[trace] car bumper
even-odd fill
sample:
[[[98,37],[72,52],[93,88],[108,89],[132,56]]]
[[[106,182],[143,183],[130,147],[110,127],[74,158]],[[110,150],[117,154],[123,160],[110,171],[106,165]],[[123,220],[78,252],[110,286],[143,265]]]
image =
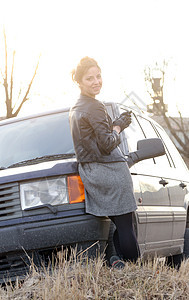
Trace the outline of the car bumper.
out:
[[[23,264],[24,259],[22,258],[28,256],[32,253],[42,252],[48,250],[52,250],[57,248],[77,245],[78,248],[84,250],[88,247],[90,249],[89,253],[92,254],[98,249],[93,244],[97,245],[97,241],[101,247],[100,251],[104,251],[105,246],[108,239],[110,222],[109,218],[103,217],[97,217],[83,213],[79,213],[80,209],[76,215],[69,215],[68,212],[66,217],[64,212],[59,212],[56,216],[52,214],[30,216],[9,221],[9,226],[0,226],[0,258],[1,262],[0,267],[0,281],[2,282],[5,272],[11,277],[11,279],[23,273],[24,264]],[[18,224],[14,224],[15,221]],[[27,261],[25,265],[29,262]]]

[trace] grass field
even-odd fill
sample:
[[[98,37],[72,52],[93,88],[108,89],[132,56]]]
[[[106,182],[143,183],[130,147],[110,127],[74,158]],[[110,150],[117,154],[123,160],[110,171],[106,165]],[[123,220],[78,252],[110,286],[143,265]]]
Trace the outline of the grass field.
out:
[[[58,300],[63,299],[67,300],[72,299],[76,300],[93,299],[147,299],[189,299],[189,260],[183,261],[179,270],[167,267],[163,260],[155,259],[152,261],[147,261],[143,263],[137,262],[136,264],[128,263],[127,262],[124,269],[112,269],[107,266],[103,258],[99,257],[94,259],[89,259],[85,256],[81,255],[77,255],[73,253],[68,261],[66,253],[60,252],[53,263],[49,264],[49,268],[43,268],[39,270],[32,264],[30,273],[26,277],[24,281],[18,281],[14,284],[8,284],[0,289],[0,299],[5,300],[9,299],[22,300],[28,299],[33,300]]]

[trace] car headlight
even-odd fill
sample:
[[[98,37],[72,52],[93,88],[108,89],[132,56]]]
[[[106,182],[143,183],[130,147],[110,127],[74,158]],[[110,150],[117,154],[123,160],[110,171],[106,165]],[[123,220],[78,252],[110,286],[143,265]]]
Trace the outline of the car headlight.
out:
[[[20,185],[21,205],[23,210],[31,207],[38,206],[46,204],[57,205],[68,203],[68,201],[66,179],[65,177],[57,177],[59,178],[52,179],[48,179],[30,182],[28,183],[24,183]]]

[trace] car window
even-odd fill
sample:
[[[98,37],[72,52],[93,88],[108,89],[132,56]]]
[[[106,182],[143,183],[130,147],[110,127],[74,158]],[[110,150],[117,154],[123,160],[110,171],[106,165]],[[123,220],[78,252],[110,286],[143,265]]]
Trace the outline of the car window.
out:
[[[137,144],[138,140],[142,140],[145,139],[145,135],[143,130],[138,121],[135,113],[132,113],[132,121],[130,125],[124,131],[126,139],[128,146],[129,152],[133,152],[137,150]],[[139,169],[140,165],[142,169],[144,165],[145,163],[145,168],[149,168],[149,170],[151,170],[154,164],[154,163],[153,159],[147,159],[144,161],[142,161],[136,164]],[[121,110],[121,114],[123,111],[125,110]]]
[[[186,171],[187,169],[187,168],[183,160],[182,159],[180,154],[171,140],[167,134],[160,126],[156,125],[156,126],[154,125],[156,128],[159,134],[159,135],[163,141],[166,148],[169,152],[169,154],[174,165],[174,168],[184,169],[182,170]]]
[[[159,136],[153,125],[153,123],[146,119],[140,116],[138,116],[138,120],[144,132],[146,138],[161,138],[160,134]],[[162,156],[158,157],[157,157],[153,159],[154,163],[155,164],[159,166],[161,165],[165,167],[169,167],[173,166],[173,163],[170,157],[168,150],[169,149],[165,147],[166,149],[166,154]]]
[[[113,122],[116,118],[116,117],[120,115],[120,110],[119,112],[118,106],[113,103],[107,104],[106,102],[106,108],[107,112],[111,118]],[[119,147],[123,154],[126,155],[127,155],[129,151],[128,149],[128,145],[124,135],[123,134],[122,132],[120,135],[120,138],[121,142],[119,146]]]
[[[144,134],[141,129],[141,128],[138,123],[136,118],[135,114],[132,113],[132,121],[130,125],[124,131],[126,137],[127,145],[129,152],[133,152],[137,150],[137,141],[141,139],[141,140],[145,138]],[[126,111],[125,110],[120,108],[120,112],[122,113]]]
[[[69,126],[69,118],[68,116],[69,112],[63,112],[55,114],[38,117],[11,123],[0,126],[0,166],[3,167],[8,167],[8,166],[18,162],[48,155],[67,154],[74,153],[74,149]]]

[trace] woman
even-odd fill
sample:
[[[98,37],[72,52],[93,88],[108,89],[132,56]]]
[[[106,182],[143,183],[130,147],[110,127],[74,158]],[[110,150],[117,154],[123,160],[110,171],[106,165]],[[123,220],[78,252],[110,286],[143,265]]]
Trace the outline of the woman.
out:
[[[78,84],[81,91],[80,97],[74,106],[70,109],[70,124],[77,160],[79,164],[79,173],[85,188],[85,196],[86,212],[98,216],[107,216],[113,221],[116,226],[116,230],[114,234],[114,244],[120,258],[125,260],[136,261],[139,255],[138,243],[134,234],[132,223],[132,214],[137,208],[133,192],[133,188],[131,176],[124,156],[118,146],[120,143],[120,132],[131,124],[131,118],[130,113],[124,113],[113,122],[107,112],[103,103],[95,99],[100,92],[102,85],[101,70],[94,58],[84,57],[72,73],[72,79]],[[112,259],[112,263],[122,267],[122,262]]]

